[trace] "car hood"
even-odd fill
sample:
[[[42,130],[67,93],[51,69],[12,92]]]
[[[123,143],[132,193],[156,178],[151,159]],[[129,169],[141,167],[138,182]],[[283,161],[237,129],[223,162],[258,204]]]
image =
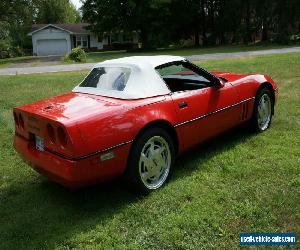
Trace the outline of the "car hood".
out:
[[[212,74],[216,76],[221,78],[225,78],[227,80],[231,82],[235,81],[248,76],[247,74],[234,73],[230,72],[213,72]]]
[[[223,78],[230,82],[233,86],[234,85],[242,83],[253,82],[261,83],[265,82],[269,82],[274,86],[272,87],[276,88],[276,85],[270,76],[266,75],[258,74],[243,74],[239,73],[223,72],[213,72],[213,76],[214,75],[218,77]]]

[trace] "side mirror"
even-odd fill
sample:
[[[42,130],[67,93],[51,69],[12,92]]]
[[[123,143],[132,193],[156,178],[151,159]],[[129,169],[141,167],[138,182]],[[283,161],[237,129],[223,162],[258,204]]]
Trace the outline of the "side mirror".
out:
[[[223,88],[225,85],[225,81],[219,78],[216,78],[215,82],[215,86],[218,88]]]

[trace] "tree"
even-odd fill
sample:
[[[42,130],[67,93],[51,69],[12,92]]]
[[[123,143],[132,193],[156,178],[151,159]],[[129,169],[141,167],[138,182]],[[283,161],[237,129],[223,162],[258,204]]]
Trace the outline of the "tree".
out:
[[[2,0],[0,3],[0,31],[0,51],[7,51],[16,47],[29,48],[31,47],[31,39],[27,35],[31,28],[32,23],[49,23],[80,22],[81,18],[80,14],[69,0]]]
[[[172,37],[177,40],[183,39],[185,38],[189,38],[193,36],[195,40],[195,46],[199,46],[199,38],[200,32],[204,29],[203,25],[205,22],[205,15],[203,12],[204,0],[199,1],[191,0],[172,0],[170,3],[170,9],[169,13],[170,13],[168,25],[170,27],[168,28],[169,32],[172,32]],[[164,24],[161,25],[164,26]]]
[[[102,34],[105,32],[112,33],[121,31],[130,32],[134,30],[140,32],[140,37],[144,48],[151,47],[150,40],[152,34],[161,33],[161,26],[159,26],[160,8],[163,8],[166,1],[150,0],[145,1],[141,0],[87,0],[82,7],[83,16],[83,20],[91,24],[90,29],[97,33]]]
[[[230,43],[251,43],[260,37],[262,41],[274,40],[283,43],[288,43],[292,34],[300,34],[300,0],[294,0],[175,0],[82,0],[83,4],[82,8],[83,20],[89,23],[91,30],[101,36],[106,32],[110,34],[138,31],[144,48],[163,46],[188,38],[194,38],[194,46],[199,46],[201,39],[203,45],[210,45]],[[70,23],[82,21],[80,14],[69,0],[1,0],[0,5],[0,43],[3,47],[20,46],[24,47],[28,46],[29,39],[26,35],[30,28],[32,23]]]
[[[31,21],[30,1],[22,0],[2,0],[0,3],[0,51],[2,55],[5,51],[6,56],[8,52],[14,47],[20,46],[24,46],[28,40],[24,31],[29,25],[28,25]]]
[[[33,0],[33,20],[37,23],[71,23],[80,22],[81,20],[80,14],[76,9],[74,5],[68,0]]]

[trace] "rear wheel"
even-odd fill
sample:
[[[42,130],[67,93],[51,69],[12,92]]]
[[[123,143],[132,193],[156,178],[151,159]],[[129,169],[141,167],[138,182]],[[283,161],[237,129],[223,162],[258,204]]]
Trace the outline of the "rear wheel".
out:
[[[269,89],[265,88],[259,90],[256,96],[255,100],[253,116],[251,121],[252,127],[255,131],[259,132],[263,132],[264,131],[268,128],[270,127],[272,120],[272,112],[274,103],[273,102],[272,95]]]
[[[170,135],[164,130],[158,127],[154,127],[147,130],[137,138],[133,145],[129,158],[127,171],[125,176],[130,185],[136,190],[143,193],[147,193],[151,191],[160,188],[167,181],[174,161],[175,153],[173,141]]]

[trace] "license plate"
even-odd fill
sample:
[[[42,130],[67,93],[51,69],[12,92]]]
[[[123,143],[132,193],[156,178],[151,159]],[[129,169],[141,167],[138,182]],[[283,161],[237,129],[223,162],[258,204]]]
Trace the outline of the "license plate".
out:
[[[38,136],[35,136],[35,143],[36,149],[40,151],[44,151],[44,139]]]

